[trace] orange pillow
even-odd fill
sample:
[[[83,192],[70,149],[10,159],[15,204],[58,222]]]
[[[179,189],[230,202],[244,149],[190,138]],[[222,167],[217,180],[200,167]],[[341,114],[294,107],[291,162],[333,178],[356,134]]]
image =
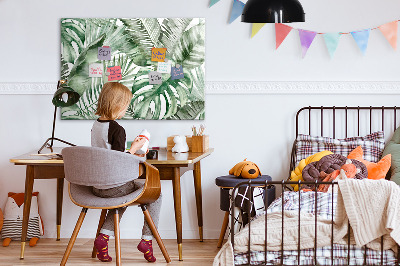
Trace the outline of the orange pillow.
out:
[[[368,179],[372,179],[376,180],[385,178],[387,173],[388,172],[391,165],[391,154],[388,154],[382,158],[379,162],[375,163],[367,161],[363,159],[363,151],[361,146],[356,147],[353,151],[346,157],[350,159],[355,159],[365,164],[367,168],[368,172]]]

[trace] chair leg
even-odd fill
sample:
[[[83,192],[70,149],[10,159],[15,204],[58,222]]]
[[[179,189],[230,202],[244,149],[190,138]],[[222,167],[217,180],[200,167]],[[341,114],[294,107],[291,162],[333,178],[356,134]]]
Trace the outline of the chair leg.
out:
[[[107,213],[107,209],[102,209],[101,215],[99,221],[98,227],[96,235],[96,236],[95,240],[97,238],[103,225],[105,221],[105,218]],[[94,245],[93,244],[92,257],[92,258],[96,258],[97,251]]]
[[[115,243],[116,261],[116,265],[119,266],[121,265],[121,254],[120,239],[120,235],[119,218],[119,214],[118,209],[115,209],[114,220],[114,225]]]
[[[226,211],[225,214],[223,222],[221,229],[219,240],[217,246],[217,248],[220,248],[222,245],[228,224],[229,220],[229,211]]]
[[[65,265],[71,252],[73,246],[78,234],[84,219],[87,212],[87,208],[82,208],[82,210],[75,227],[69,242],[63,257],[61,262],[60,265],[63,266]]]
[[[145,219],[149,226],[151,230],[153,235],[155,238],[164,257],[167,263],[170,263],[171,261],[171,260],[167,251],[164,245],[156,227],[152,219],[150,214],[145,205],[140,205],[144,214]]]

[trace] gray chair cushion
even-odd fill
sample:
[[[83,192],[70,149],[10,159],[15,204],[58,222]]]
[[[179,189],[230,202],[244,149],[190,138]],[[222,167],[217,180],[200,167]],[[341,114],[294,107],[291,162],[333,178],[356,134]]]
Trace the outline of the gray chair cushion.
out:
[[[102,198],[97,196],[92,193],[92,187],[88,186],[79,185],[70,183],[70,196],[77,204],[85,206],[102,208],[116,206],[129,202],[136,198],[143,190],[144,186],[141,188],[125,196],[113,198]],[[145,180],[136,180],[135,183],[138,182],[145,182]]]

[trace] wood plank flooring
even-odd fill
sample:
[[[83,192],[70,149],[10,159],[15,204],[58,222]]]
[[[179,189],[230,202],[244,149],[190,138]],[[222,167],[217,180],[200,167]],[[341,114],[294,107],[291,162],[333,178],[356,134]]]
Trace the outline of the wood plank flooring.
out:
[[[166,263],[155,240],[153,246],[157,260],[155,264],[150,264],[143,258],[143,254],[136,249],[136,247],[140,240],[129,240],[121,239],[122,255],[122,265],[137,265],[141,266],[158,265],[166,265],[170,266],[179,265],[191,266],[196,265],[212,265],[213,259],[219,250],[217,247],[217,240],[204,240],[204,242],[199,242],[199,240],[188,240],[186,238],[183,242],[183,261],[178,261],[178,252],[176,240],[163,240],[172,261],[169,265]],[[24,260],[19,260],[20,248],[20,241],[12,241],[9,247],[4,247],[0,246],[0,265],[4,266],[19,265],[60,265],[61,260],[67,246],[69,239],[62,239],[59,242],[54,239],[40,239],[36,247],[26,247]],[[97,265],[101,266],[110,265],[115,265],[115,252],[113,239],[110,240],[109,252],[113,259],[113,263],[105,263],[101,262],[96,258],[91,258],[91,254],[93,243],[93,239],[77,239],[70,255],[67,265]]]

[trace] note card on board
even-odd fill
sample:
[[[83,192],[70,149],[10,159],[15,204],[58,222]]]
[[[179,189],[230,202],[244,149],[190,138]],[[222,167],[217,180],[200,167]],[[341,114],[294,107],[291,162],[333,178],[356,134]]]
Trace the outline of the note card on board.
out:
[[[165,61],[167,48],[152,48],[151,52],[152,56],[151,57],[151,61],[162,62],[164,62]]]
[[[121,67],[119,66],[115,66],[111,67],[108,67],[107,70],[109,73],[108,77],[108,81],[110,81],[121,80],[122,78],[121,71]]]
[[[98,59],[101,60],[111,60],[111,47],[107,46],[102,46],[104,47],[98,47]]]
[[[183,68],[184,67],[180,65],[176,65],[176,67],[172,67],[171,70],[171,80],[181,79],[184,78]]]
[[[89,65],[89,77],[102,77],[103,73],[103,64],[99,63],[93,63]]]
[[[154,71],[150,71],[149,74],[149,84],[162,84],[162,74],[158,72]]]
[[[158,65],[157,72],[164,73],[171,73],[171,61],[166,61],[168,62],[158,62]]]

